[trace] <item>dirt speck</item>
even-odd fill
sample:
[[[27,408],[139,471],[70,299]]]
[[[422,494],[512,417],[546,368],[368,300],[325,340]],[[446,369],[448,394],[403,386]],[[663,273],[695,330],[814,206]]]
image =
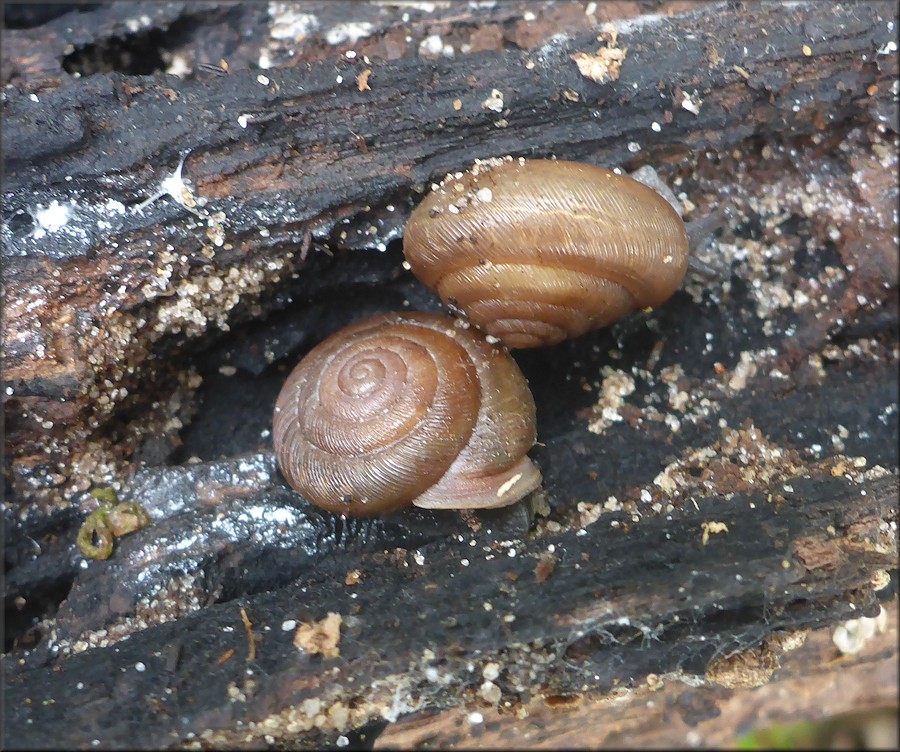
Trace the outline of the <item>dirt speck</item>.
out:
[[[301,623],[298,627],[294,637],[294,646],[310,654],[320,654],[327,658],[338,657],[340,653],[338,646],[340,639],[340,630],[342,619],[340,614],[330,612],[325,618],[319,621],[310,623]]]

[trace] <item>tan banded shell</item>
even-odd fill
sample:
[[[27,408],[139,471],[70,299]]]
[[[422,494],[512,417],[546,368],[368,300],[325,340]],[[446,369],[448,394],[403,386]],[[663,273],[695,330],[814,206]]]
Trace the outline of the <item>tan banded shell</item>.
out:
[[[413,313],[379,316],[341,330],[311,350],[289,376],[277,399],[273,424],[273,438],[278,465],[290,485],[315,504],[334,512],[355,515],[374,515],[412,504],[428,508],[487,508],[511,504],[538,486],[541,474],[525,454],[535,443],[535,405],[523,374],[505,349],[488,343],[477,330],[461,328],[452,318],[435,314]]]
[[[688,264],[688,239],[684,224],[674,209],[654,190],[634,180],[599,167],[574,162],[509,159],[482,162],[458,178],[449,176],[419,204],[410,217],[404,236],[404,254],[414,274],[446,302],[464,311],[471,322],[513,348],[549,345],[606,325],[633,311],[662,304],[679,288]]]

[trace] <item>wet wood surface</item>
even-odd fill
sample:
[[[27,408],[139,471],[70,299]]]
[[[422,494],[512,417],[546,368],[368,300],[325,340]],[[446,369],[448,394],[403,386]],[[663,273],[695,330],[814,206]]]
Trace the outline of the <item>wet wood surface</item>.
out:
[[[896,600],[897,408],[896,47],[892,4],[600,4],[462,5],[123,3],[22,20],[3,34],[4,123],[3,332],[6,748],[413,744],[562,745],[580,706],[613,724],[606,743],[683,744],[694,730],[701,744],[724,744],[723,725],[757,702],[761,718],[778,719],[776,693],[806,672],[827,683],[846,667],[861,685],[896,670],[896,648],[887,645],[843,663],[826,644],[839,623],[876,614]],[[550,349],[514,353],[536,396],[539,442],[531,454],[545,476],[541,494],[509,509],[474,515],[406,511],[378,520],[346,520],[318,511],[284,484],[271,454],[271,407],[288,371],[311,346],[346,323],[389,310],[440,310],[439,302],[402,268],[401,236],[408,213],[432,182],[481,158],[507,154],[574,159],[629,169],[652,163],[677,193],[690,221],[730,212],[693,251],[700,264],[668,304]],[[153,523],[118,540],[109,560],[85,560],[75,539],[99,492],[142,505]],[[572,54],[626,49],[618,78],[599,83],[583,76]],[[655,676],[682,722],[665,735],[666,714],[631,737]],[[819,717],[825,696],[811,691],[793,706],[799,716]],[[841,711],[871,705],[874,695],[848,693]],[[722,687],[738,675],[766,686],[756,690]],[[809,645],[784,647],[810,629]]]

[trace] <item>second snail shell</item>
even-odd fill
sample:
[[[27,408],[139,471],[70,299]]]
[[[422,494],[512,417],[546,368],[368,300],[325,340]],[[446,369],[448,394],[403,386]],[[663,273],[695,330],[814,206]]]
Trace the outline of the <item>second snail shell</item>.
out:
[[[534,402],[524,376],[504,348],[489,344],[482,334],[440,314],[385,314],[345,328],[312,349],[289,376],[277,399],[273,425],[273,438],[278,464],[290,485],[318,506],[334,512],[353,515],[374,515],[412,504],[428,508],[483,508],[509,505],[540,485],[541,475],[526,455],[536,438]]]
[[[479,162],[469,172],[448,176],[412,213],[404,235],[404,254],[414,274],[446,302],[464,311],[470,321],[511,348],[549,345],[609,324],[628,313],[661,304],[677,290],[685,274],[688,260],[688,238],[683,222],[673,208],[652,189],[629,178],[595,166],[571,162],[506,158]]]

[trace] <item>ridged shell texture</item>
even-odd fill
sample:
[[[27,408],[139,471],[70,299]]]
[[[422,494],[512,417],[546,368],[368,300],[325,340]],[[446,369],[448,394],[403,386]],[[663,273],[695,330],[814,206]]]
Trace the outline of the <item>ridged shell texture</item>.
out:
[[[311,350],[290,375],[277,399],[272,434],[278,463],[289,484],[316,505],[334,512],[355,515],[374,515],[411,504],[431,508],[469,508],[502,506],[512,503],[540,485],[540,474],[525,454],[535,442],[535,405],[523,374],[504,348],[492,345],[476,330],[462,328],[448,316],[420,313],[379,316],[341,330]]]
[[[673,208],[655,191],[629,178],[598,167],[573,162],[506,158],[481,162],[460,177],[448,176],[413,212],[404,233],[404,253],[414,274],[445,301],[463,310],[472,323],[512,348],[549,345],[606,325],[635,310],[658,306],[678,290],[687,268],[688,240],[683,222]]]

